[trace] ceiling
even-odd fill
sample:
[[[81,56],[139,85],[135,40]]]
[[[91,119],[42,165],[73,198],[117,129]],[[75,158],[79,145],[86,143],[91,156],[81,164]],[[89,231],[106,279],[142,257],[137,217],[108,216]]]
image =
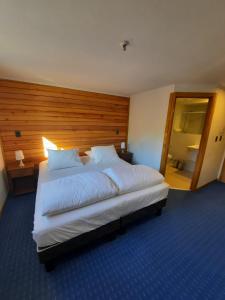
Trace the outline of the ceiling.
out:
[[[128,95],[169,84],[216,84],[225,85],[225,0],[219,0],[128,0],[4,0],[0,0],[0,77],[4,78],[70,87],[122,95]],[[127,38],[131,44],[125,53],[120,49],[120,42]]]

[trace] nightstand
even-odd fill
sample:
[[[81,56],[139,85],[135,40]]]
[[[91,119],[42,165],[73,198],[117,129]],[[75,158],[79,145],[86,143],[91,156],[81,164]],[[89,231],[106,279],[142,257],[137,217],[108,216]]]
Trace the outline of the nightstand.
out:
[[[118,152],[118,156],[122,159],[131,164],[132,164],[133,157],[133,153],[126,151],[122,152]]]
[[[25,164],[24,167],[19,167],[19,165],[17,164],[9,165],[7,168],[7,172],[10,190],[11,193],[16,196],[19,195],[33,192],[36,190],[37,172],[34,163],[30,162]]]

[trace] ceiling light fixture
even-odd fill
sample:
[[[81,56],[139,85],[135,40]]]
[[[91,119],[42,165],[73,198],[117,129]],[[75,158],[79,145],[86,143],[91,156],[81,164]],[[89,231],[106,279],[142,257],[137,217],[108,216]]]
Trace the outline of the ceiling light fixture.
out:
[[[131,45],[129,44],[131,43],[127,40],[122,41],[120,44],[120,46],[124,52],[125,51],[127,50],[127,46]]]

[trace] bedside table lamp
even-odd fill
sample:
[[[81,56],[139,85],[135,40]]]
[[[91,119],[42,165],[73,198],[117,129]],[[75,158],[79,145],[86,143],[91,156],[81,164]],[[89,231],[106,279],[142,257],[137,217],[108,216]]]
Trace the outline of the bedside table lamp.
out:
[[[20,167],[24,167],[23,158],[24,160],[24,155],[22,150],[19,150],[15,151],[15,156],[17,161],[20,161],[19,165]]]
[[[121,142],[121,152],[124,153],[126,148],[126,143],[125,142]]]

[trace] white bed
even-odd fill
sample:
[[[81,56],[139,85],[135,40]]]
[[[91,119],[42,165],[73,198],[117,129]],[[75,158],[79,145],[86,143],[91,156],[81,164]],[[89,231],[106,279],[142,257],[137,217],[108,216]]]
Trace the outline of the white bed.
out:
[[[62,177],[68,176],[79,173],[94,170],[102,170],[106,168],[120,164],[121,165],[125,165],[128,163],[119,159],[117,163],[109,164],[93,164],[95,163],[85,161],[85,165],[81,167],[76,167],[57,170],[53,171],[49,171],[47,167],[47,160],[40,163],[38,183],[35,210],[34,221],[33,238],[37,244],[38,251],[41,251],[41,247],[50,247],[56,244],[61,243],[102,226],[130,213],[150,205],[166,198],[168,193],[168,184],[163,183],[138,191],[125,194],[84,207],[60,214],[52,216],[42,216],[40,190],[40,185],[45,182]]]

